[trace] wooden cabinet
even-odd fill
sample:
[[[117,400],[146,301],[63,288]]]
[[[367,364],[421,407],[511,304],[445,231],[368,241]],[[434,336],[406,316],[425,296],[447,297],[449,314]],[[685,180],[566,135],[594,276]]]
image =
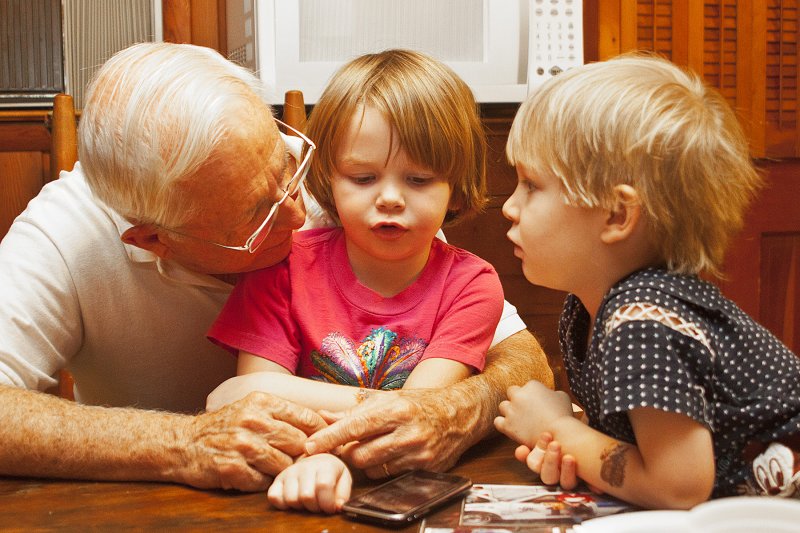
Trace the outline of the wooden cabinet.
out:
[[[29,201],[37,195],[42,186],[50,180],[50,159],[49,154],[51,143],[50,132],[47,126],[48,116],[47,111],[11,110],[1,110],[0,115],[0,241],[17,215],[23,211]]]
[[[718,282],[724,293],[776,335],[796,353],[800,355],[800,160],[778,162],[761,161],[760,165],[768,178],[766,187],[749,211],[744,229],[727,256],[724,270],[726,277]]]

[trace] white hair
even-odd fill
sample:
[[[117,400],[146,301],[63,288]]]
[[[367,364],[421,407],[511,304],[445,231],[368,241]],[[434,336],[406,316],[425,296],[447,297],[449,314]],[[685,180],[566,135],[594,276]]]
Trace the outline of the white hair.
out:
[[[193,174],[225,139],[229,131],[254,114],[254,107],[264,105],[270,114],[269,94],[258,77],[248,70],[228,61],[211,49],[185,44],[161,43],[141,43],[119,52],[106,62],[96,74],[89,88],[79,127],[79,159],[90,186],[97,197],[120,214],[134,220],[172,227],[180,225],[186,218],[187,202],[183,201],[172,186],[175,182]]]

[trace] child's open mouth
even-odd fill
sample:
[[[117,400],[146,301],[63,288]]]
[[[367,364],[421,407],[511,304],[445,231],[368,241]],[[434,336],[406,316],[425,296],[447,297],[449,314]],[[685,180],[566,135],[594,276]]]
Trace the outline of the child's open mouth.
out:
[[[408,230],[400,225],[391,223],[381,223],[375,225],[371,228],[375,235],[383,239],[393,240],[402,237]]]

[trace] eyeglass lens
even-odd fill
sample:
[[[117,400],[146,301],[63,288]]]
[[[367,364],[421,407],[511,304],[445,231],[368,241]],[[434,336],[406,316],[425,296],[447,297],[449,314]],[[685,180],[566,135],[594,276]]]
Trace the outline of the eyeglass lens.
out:
[[[299,193],[301,185],[307,173],[309,160],[315,147],[307,138],[295,131],[287,125],[276,119],[276,121],[282,133],[293,135],[300,138],[306,146],[305,156],[299,161],[294,173],[285,172],[279,185],[284,192],[280,200],[274,205],[269,214],[264,226],[253,236],[247,247],[252,254],[262,244],[271,231],[275,223],[280,205],[290,196],[294,197]],[[293,158],[291,152],[288,157]]]
[[[298,163],[298,166],[294,173],[290,174],[288,172],[284,174],[289,180],[281,184],[281,188],[284,192],[281,199],[275,205],[267,223],[258,233],[250,244],[249,249],[253,253],[262,244],[271,231],[276,221],[280,206],[288,196],[294,197],[299,191],[308,167],[308,160],[307,156],[303,161]]]

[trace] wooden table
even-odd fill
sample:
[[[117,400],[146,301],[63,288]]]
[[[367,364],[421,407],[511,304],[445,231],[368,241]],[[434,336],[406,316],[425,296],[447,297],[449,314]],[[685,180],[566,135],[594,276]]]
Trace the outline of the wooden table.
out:
[[[331,516],[297,512],[283,512],[270,509],[264,493],[248,494],[230,491],[203,491],[177,485],[152,483],[93,482],[5,478],[0,477],[0,531],[38,531],[47,530],[70,531],[205,531],[212,530],[245,531],[255,530],[279,533],[390,531],[416,532],[419,528],[419,521],[402,529],[387,529],[352,521],[340,515]],[[477,445],[462,457],[452,472],[469,477],[474,483],[533,483],[536,476],[513,458],[514,443],[502,436],[498,436]],[[358,493],[379,483],[360,478],[353,492]]]

